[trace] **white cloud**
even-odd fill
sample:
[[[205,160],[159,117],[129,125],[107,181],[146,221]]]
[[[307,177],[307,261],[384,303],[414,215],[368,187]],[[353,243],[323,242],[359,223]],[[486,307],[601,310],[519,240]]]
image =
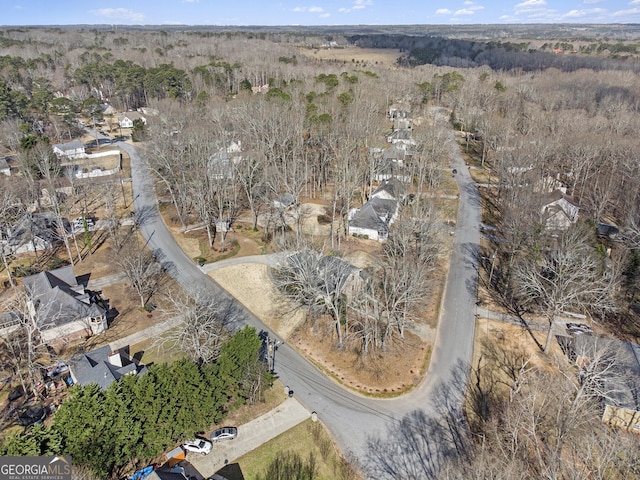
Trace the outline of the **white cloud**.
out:
[[[354,11],[365,9],[366,7],[374,5],[373,4],[373,0],[354,0],[352,6],[348,8],[344,7],[339,8],[338,11],[342,13],[348,13]]]
[[[323,7],[315,6],[304,6],[302,7],[297,7],[293,8],[294,13],[295,12],[300,12],[317,13],[321,13],[324,11]]]
[[[467,1],[463,2],[463,5],[467,6],[472,5],[473,5],[473,2],[469,0],[465,0]]]
[[[145,17],[143,13],[133,11],[129,9],[123,8],[101,8],[103,9],[92,10],[91,12],[95,15],[106,18],[111,20],[115,20],[136,22],[140,22],[144,21]]]
[[[630,15],[635,15],[640,14],[640,8],[634,8],[630,9],[617,11],[612,14],[612,16],[616,17]]]
[[[546,6],[547,3],[546,0],[527,0],[521,3],[520,3],[515,6],[517,8],[524,8],[541,7]]]
[[[594,8],[590,9],[572,10],[563,15],[563,17],[570,18],[582,18],[582,17],[598,15],[606,13],[606,10],[601,8]]]
[[[435,12],[436,15],[448,15],[453,13],[452,11],[446,8],[439,8],[441,9],[437,9]]]
[[[631,0],[633,1],[629,2],[629,5],[640,4],[640,0]]]
[[[320,18],[326,18],[330,17],[330,13],[324,13],[320,15]]]
[[[183,3],[197,3],[200,1],[198,0],[182,0]]]
[[[454,16],[471,15],[475,14],[474,13],[474,11],[470,9],[460,9],[456,11],[455,10]]]

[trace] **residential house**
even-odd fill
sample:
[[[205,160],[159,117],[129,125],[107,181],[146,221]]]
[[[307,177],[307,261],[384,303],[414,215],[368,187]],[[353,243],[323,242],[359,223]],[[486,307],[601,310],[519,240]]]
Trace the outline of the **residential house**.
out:
[[[583,367],[597,357],[602,358],[605,365],[611,365],[606,371],[606,377],[603,377],[603,389],[602,404],[603,408],[602,421],[611,426],[640,434],[640,345],[627,341],[623,341],[595,336],[587,334],[581,334],[570,337],[557,337],[565,352],[576,365]]]
[[[289,193],[283,193],[273,200],[273,206],[278,209],[286,209],[296,204],[296,197]]]
[[[153,470],[144,480],[188,480],[183,467],[175,466],[168,469],[163,467],[158,469]]]
[[[404,197],[406,190],[404,186],[400,180],[396,178],[392,178],[382,182],[374,191],[371,195],[371,198],[379,198],[387,200],[401,201]]]
[[[11,176],[11,172],[10,167],[8,161],[8,157],[3,157],[1,158],[0,159],[0,174],[7,176]]]
[[[58,144],[53,144],[53,152],[59,157],[65,157],[71,159],[79,158],[83,158],[86,156],[85,147],[83,143],[77,140],[75,140],[70,142]]]
[[[387,137],[387,142],[392,144],[399,148],[406,150],[410,150],[417,145],[412,136],[411,130],[407,129],[400,129],[394,131],[389,135]]]
[[[233,142],[225,148],[220,149],[209,157],[208,166],[209,176],[214,179],[231,179],[234,175],[234,167],[242,158],[240,154],[242,150],[240,141],[236,142]]]
[[[356,235],[362,235],[375,240],[383,241],[387,239],[390,225],[397,217],[400,203],[404,197],[405,191],[404,185],[396,178],[392,178],[382,182],[374,191],[367,202],[360,209],[352,209],[348,215],[348,228],[349,234]]]
[[[59,243],[63,232],[69,228],[68,223],[64,218],[61,226],[56,216],[50,213],[28,213],[12,226],[7,228],[7,232],[3,232],[1,246],[5,255],[18,255],[33,252],[40,252],[51,249]]]
[[[268,83],[261,86],[252,86],[252,93],[254,94],[259,93],[264,94],[268,93],[269,89],[269,85]]]
[[[565,230],[578,220],[579,206],[567,195],[562,190],[558,189],[543,196],[541,200],[541,218],[542,222],[548,230]]]
[[[130,112],[120,113],[116,114],[116,119],[117,117],[119,127],[124,128],[132,128],[135,120],[140,119],[146,126],[147,121],[145,117],[138,112],[132,111]]]
[[[408,119],[410,116],[410,110],[411,110],[410,106],[404,103],[393,103],[389,108],[388,112],[388,116],[389,120],[393,121],[397,119]]]
[[[371,151],[371,160],[373,164],[373,176],[372,180],[378,182],[395,178],[399,179],[405,182],[409,182],[411,177],[405,168],[405,161],[410,158],[410,154],[406,150],[399,148],[395,145],[390,146],[392,147],[383,150],[377,149]]]
[[[116,111],[114,107],[107,103],[102,103],[101,106],[101,110],[103,115],[108,116],[116,114]]]
[[[393,131],[402,130],[408,130],[410,131],[412,127],[411,120],[407,118],[396,118],[393,122]]]
[[[85,289],[84,285],[80,284],[75,276],[71,265],[33,275],[24,278],[23,283],[27,296],[30,315],[38,327],[43,342],[55,347],[65,341],[103,333],[107,328],[107,304],[98,295]]]
[[[315,252],[307,250],[304,250],[290,255],[285,261],[292,265],[314,265],[314,271],[313,279],[316,283],[316,291],[323,292],[329,294],[334,294],[345,295],[348,300],[352,298],[362,290],[366,275],[364,271],[339,257],[328,255],[321,255]]]
[[[125,375],[131,374],[139,376],[146,373],[147,369],[145,365],[140,364],[138,360],[129,356],[128,348],[123,348],[113,352],[110,346],[107,345],[95,350],[73,357],[69,363],[71,377],[74,383],[84,386],[91,384],[97,384],[102,390],[106,390],[113,382],[118,380]]]
[[[18,311],[9,311],[7,312],[0,313],[0,337],[4,337],[16,329],[21,322],[21,317]]]

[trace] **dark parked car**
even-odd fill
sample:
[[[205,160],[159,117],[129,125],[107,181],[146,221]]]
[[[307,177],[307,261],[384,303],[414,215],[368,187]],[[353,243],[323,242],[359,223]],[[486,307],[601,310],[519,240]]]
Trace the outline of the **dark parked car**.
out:
[[[9,402],[14,401],[23,396],[25,392],[22,386],[18,386],[18,387],[13,390],[13,391],[9,393],[8,398]]]
[[[224,427],[216,430],[211,434],[211,441],[228,440],[236,438],[237,434],[237,427]]]
[[[46,411],[43,407],[39,406],[32,406],[27,408],[26,408],[19,413],[18,420],[18,424],[22,426],[30,426],[34,424],[41,423],[46,416]]]

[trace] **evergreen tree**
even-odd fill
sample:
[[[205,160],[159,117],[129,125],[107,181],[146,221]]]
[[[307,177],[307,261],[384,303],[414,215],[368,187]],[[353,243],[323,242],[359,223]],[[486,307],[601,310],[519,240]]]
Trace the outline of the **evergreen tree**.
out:
[[[103,454],[101,450],[102,446],[95,443],[103,441],[100,437],[105,434],[105,396],[98,385],[92,384],[84,387],[75,386],[70,390],[71,396],[61,405],[56,413],[54,427],[64,441],[64,454],[71,455],[76,463],[90,466],[97,474],[104,475],[109,473],[106,465],[111,464],[107,453]]]

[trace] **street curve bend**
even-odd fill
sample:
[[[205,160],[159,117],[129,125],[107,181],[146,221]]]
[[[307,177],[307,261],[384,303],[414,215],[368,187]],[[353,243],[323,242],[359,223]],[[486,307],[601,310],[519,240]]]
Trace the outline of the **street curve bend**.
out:
[[[459,211],[448,277],[443,298],[439,324],[429,369],[425,379],[420,386],[404,396],[390,399],[374,399],[357,394],[336,383],[286,343],[279,346],[275,360],[275,371],[282,382],[290,386],[296,397],[308,410],[317,412],[319,418],[333,434],[344,455],[364,462],[368,439],[383,434],[394,422],[413,410],[423,409],[430,415],[436,415],[434,392],[439,384],[456,384],[456,371],[459,365],[468,365],[472,354],[474,323],[474,306],[477,280],[476,269],[479,240],[480,206],[479,195],[461,156],[457,144],[451,142],[452,167],[458,170],[456,178],[460,191]],[[134,205],[139,228],[149,247],[167,270],[189,294],[208,291],[213,300],[233,298],[199,268],[178,246],[159,214],[152,176],[136,148],[121,141],[118,146],[128,153],[131,159]],[[258,331],[268,331],[272,339],[278,337],[250,312],[243,308],[244,323],[254,326]],[[458,393],[462,393],[464,386],[458,383]]]

